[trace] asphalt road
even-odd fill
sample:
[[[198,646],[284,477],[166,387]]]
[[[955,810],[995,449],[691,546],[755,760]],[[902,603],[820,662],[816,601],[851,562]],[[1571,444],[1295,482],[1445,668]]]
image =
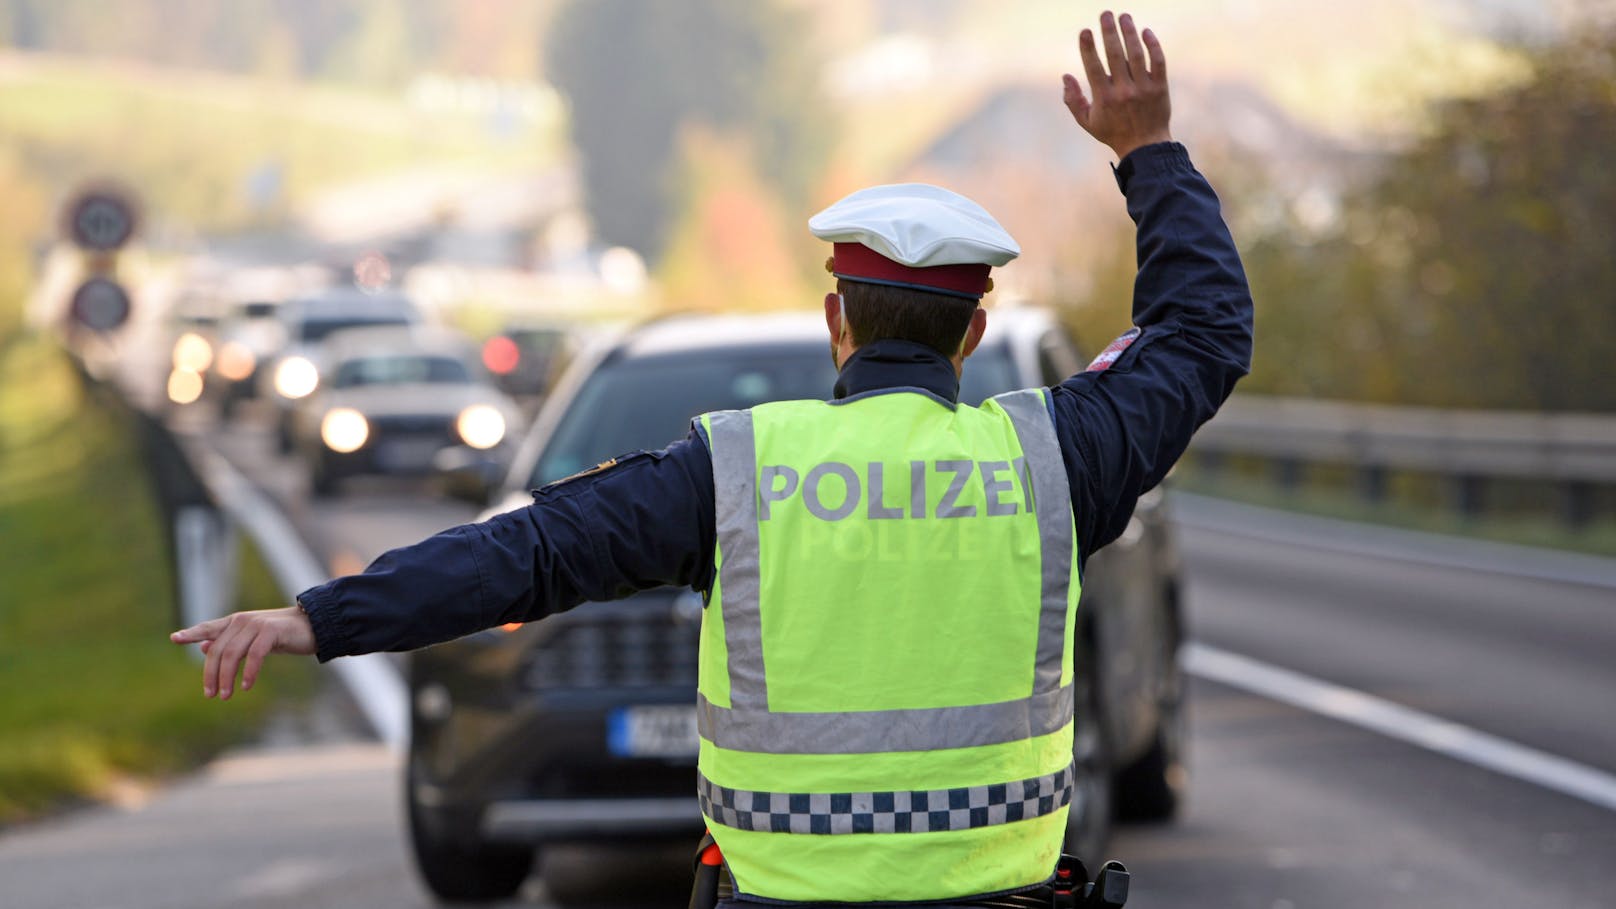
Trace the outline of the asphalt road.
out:
[[[1197,676],[1191,683],[1191,800],[1175,825],[1121,829],[1110,850],[1136,873],[1132,906],[1261,909],[1309,907],[1611,907],[1616,899],[1616,810],[1247,690]],[[1457,546],[1449,565],[1432,564],[1416,541],[1344,535],[1341,528],[1218,508],[1185,499],[1182,537],[1192,637],[1208,653],[1230,653],[1406,707],[1445,723],[1437,739],[1484,733],[1611,780],[1616,771],[1616,589],[1517,576],[1523,568],[1489,549]],[[0,835],[0,907],[418,907],[432,905],[410,869],[399,813],[396,761],[385,749],[329,729],[315,740],[237,752],[191,778],[128,801]],[[343,567],[471,516],[469,505],[423,499],[413,484],[362,484],[334,503],[305,502],[297,465],[269,455],[261,433],[235,432],[224,438],[230,455],[271,492],[290,499],[289,512],[326,562]],[[678,846],[658,853],[554,850],[515,906],[677,906],[685,899],[686,850]]]

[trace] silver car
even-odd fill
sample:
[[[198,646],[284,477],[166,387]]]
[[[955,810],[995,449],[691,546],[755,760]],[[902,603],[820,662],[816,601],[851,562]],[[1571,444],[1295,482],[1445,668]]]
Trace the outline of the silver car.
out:
[[[423,323],[420,312],[409,298],[389,292],[371,293],[352,287],[331,287],[312,294],[287,300],[275,308],[275,318],[279,325],[279,345],[261,359],[255,380],[261,387],[258,396],[275,403],[277,445],[283,454],[293,449],[292,415],[300,400],[313,393],[322,381],[318,351],[325,339],[337,332],[352,328],[414,325]]]
[[[515,403],[495,386],[478,361],[475,345],[457,332],[420,326],[348,329],[331,335],[318,350],[309,354],[323,378],[316,389],[298,401],[292,415],[293,443],[309,464],[311,490],[318,496],[332,495],[341,479],[360,474],[421,475],[506,466],[520,417]]]

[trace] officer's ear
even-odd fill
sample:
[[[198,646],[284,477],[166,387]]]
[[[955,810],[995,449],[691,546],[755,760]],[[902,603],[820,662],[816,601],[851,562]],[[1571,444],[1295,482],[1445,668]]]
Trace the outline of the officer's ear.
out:
[[[842,294],[832,292],[825,295],[824,302],[824,309],[827,328],[833,345],[838,344],[845,329],[845,310]]]
[[[962,342],[960,353],[961,358],[970,356],[980,343],[985,332],[987,324],[987,312],[979,306],[974,312]]]

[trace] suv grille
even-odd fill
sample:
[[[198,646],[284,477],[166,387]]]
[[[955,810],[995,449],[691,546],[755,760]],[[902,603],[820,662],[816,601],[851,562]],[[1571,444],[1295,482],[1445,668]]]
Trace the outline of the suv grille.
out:
[[[658,596],[650,603],[632,602],[634,609],[609,609],[597,603],[553,621],[550,633],[526,655],[519,677],[524,690],[547,691],[562,689],[633,688],[681,686],[696,687],[699,621],[680,620],[675,611],[686,604]]]

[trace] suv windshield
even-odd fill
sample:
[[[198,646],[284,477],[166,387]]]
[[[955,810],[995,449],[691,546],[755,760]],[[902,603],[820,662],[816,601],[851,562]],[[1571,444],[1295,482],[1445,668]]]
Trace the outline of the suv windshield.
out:
[[[604,366],[591,375],[569,406],[543,452],[528,483],[539,487],[626,452],[658,449],[685,435],[692,417],[713,410],[742,409],[773,400],[829,399],[837,376],[825,347],[790,346],[764,350],[756,347],[712,350],[685,356],[660,356],[621,360]],[[966,362],[961,399],[975,406],[987,397],[1019,387],[1006,347],[984,345]]]
[[[463,384],[472,381],[466,365],[454,358],[410,355],[374,356],[348,360],[341,363],[333,380],[333,387],[342,388],[370,385],[387,385],[427,383]]]

